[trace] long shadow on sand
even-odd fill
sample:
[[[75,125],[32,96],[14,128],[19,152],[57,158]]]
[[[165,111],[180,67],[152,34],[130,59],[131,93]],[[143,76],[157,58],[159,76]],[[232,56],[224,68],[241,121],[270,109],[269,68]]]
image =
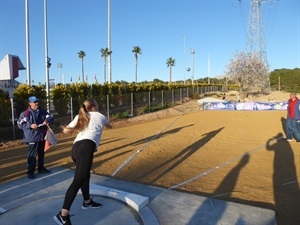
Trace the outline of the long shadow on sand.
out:
[[[212,131],[202,135],[204,137],[192,144],[188,146],[181,151],[173,157],[170,159],[162,163],[151,169],[148,173],[144,174],[141,176],[134,179],[135,181],[141,178],[153,173],[153,172],[158,170],[167,165],[170,164],[167,169],[150,181],[148,182],[153,183],[177,167],[187,159],[193,155],[196,151],[200,150],[202,146],[203,146],[207,143],[219,133],[225,127],[223,127],[213,131]]]
[[[195,216],[191,218],[188,224],[194,225],[195,224],[202,224],[211,225],[222,224],[221,218],[225,211],[227,206],[227,203],[218,204],[218,200],[215,198],[217,198],[224,195],[230,196],[230,195],[233,191],[240,173],[241,169],[246,166],[246,165],[249,161],[250,157],[247,153],[241,159],[237,165],[228,173],[221,183],[217,188],[213,194],[211,194],[215,197],[207,198],[201,205],[197,210],[199,212],[203,212],[207,211],[207,209],[213,208],[215,212],[211,212],[214,216],[210,217],[210,221],[202,221],[205,223],[199,223],[202,219]],[[200,215],[202,214],[196,212],[195,215]],[[241,224],[243,223],[238,223]]]
[[[278,133],[275,137],[270,139],[267,143],[267,150],[274,152],[274,157],[273,166],[274,170],[273,175],[273,183],[276,215],[277,225],[300,225],[300,195],[299,182],[297,178],[295,162],[294,154],[290,143],[286,141],[279,138],[284,134]],[[286,220],[283,220],[282,215],[285,215]],[[300,146],[299,146],[297,150],[300,150]],[[274,141],[275,138],[278,141]]]

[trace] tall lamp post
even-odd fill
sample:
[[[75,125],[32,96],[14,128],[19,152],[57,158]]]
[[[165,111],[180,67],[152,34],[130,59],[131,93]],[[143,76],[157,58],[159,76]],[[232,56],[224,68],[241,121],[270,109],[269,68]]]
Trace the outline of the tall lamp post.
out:
[[[110,16],[111,8],[111,0],[108,0],[108,52],[112,53],[111,52],[111,14]],[[111,63],[111,54],[108,54],[108,83],[111,83],[112,82],[112,78]]]
[[[184,57],[184,86],[186,83],[186,62],[185,47],[185,35],[182,35],[183,39],[183,43]]]
[[[26,60],[27,66],[26,70],[27,74],[27,84],[30,85],[31,85],[31,81],[30,68],[30,55],[29,38],[29,13],[28,0],[25,0],[25,10],[26,30]]]
[[[210,55],[208,55],[208,84],[210,84]]]
[[[195,52],[194,48],[189,49],[191,50],[192,58],[192,86],[194,83],[194,56]]]
[[[59,72],[59,83],[62,83],[61,76],[61,68],[63,68],[63,64],[61,63],[57,63],[57,65]]]
[[[50,108],[49,93],[49,69],[51,66],[51,58],[48,57],[48,50],[47,29],[47,2],[48,1],[44,0],[44,26],[45,44],[45,57],[46,63],[45,61],[46,69],[46,91],[47,111],[50,112]]]

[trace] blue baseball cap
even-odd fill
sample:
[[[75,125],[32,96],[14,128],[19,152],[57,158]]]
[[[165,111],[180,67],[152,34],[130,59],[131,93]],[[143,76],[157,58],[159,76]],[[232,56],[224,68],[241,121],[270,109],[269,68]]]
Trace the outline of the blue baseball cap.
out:
[[[30,96],[28,100],[30,102],[35,102],[40,101],[38,100],[40,99],[35,96]]]

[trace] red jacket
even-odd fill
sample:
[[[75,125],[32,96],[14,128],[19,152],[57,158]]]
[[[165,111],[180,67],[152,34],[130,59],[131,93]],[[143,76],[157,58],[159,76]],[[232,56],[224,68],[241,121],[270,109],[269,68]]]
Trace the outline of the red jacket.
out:
[[[294,118],[295,114],[295,106],[297,102],[299,99],[296,97],[294,101],[290,99],[288,101],[288,108],[287,106],[288,114],[288,118]]]

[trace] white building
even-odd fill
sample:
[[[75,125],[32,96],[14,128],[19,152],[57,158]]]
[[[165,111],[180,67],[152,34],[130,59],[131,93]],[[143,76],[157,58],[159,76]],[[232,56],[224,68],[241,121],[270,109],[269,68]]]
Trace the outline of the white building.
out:
[[[19,75],[19,70],[24,70],[26,69],[23,65],[21,61],[18,56],[8,54],[4,56],[4,57],[0,62],[0,88],[6,92],[8,92],[10,97],[12,97],[12,94],[15,88],[20,84],[19,82],[15,80]]]

